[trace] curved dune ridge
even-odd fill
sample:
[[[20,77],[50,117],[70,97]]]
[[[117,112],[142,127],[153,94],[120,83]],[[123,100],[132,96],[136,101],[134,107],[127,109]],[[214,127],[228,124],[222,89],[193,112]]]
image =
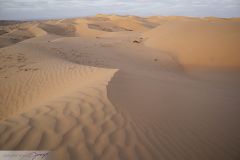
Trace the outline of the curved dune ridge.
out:
[[[43,53],[29,49],[21,48],[22,47],[11,48],[11,52],[3,52],[1,59],[8,59],[8,61],[13,61],[8,64],[11,68],[8,73],[1,78],[2,84],[0,89],[2,94],[1,97],[1,101],[4,108],[0,108],[0,119],[7,118],[13,114],[21,112],[30,107],[38,105],[42,103],[42,101],[47,101],[66,94],[84,86],[85,87],[89,85],[97,83],[101,83],[101,73],[105,78],[104,73],[112,75],[112,72],[108,72],[108,70],[104,70],[100,69],[83,66],[76,65],[58,58],[54,57],[48,56]],[[23,54],[28,52],[36,54],[33,56],[41,55],[42,58],[34,57],[34,61],[29,61],[29,57],[31,60],[33,55]],[[19,64],[12,65],[16,60]],[[91,79],[95,79],[92,83]],[[13,72],[10,75],[10,70]],[[6,77],[8,80],[4,81]],[[46,88],[48,92],[46,94]],[[20,52],[22,53],[15,53]]]
[[[121,112],[116,109],[107,98],[106,87],[107,83],[116,71],[113,69],[104,69],[93,67],[79,65],[62,58],[57,48],[45,46],[48,42],[41,44],[43,40],[33,40],[10,47],[3,48],[1,51],[1,59],[4,63],[1,69],[1,85],[0,89],[1,97],[0,147],[3,150],[54,150],[54,159],[110,159],[114,158],[125,159],[136,159],[140,156],[145,159],[152,159],[152,150],[149,151],[145,144],[144,140],[140,140],[132,122],[128,119],[128,115]]]
[[[203,160],[238,160],[240,151],[240,136],[239,120],[240,92],[239,85],[240,79],[239,64],[239,18],[223,19],[211,17],[204,18],[182,17],[173,16],[169,17],[152,16],[148,17],[105,15],[100,14],[92,17],[24,22],[4,22],[0,27],[0,150],[52,150],[53,159],[76,160],[82,159],[87,160],[188,160],[196,159]],[[196,70],[196,67],[202,67],[202,71]],[[185,72],[186,67],[192,71]]]

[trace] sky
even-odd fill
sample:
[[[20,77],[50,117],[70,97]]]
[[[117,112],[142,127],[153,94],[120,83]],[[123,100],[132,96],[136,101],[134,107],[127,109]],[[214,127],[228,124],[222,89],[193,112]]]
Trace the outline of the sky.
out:
[[[40,19],[63,18],[75,17],[90,16],[98,14],[108,14],[131,15],[146,16],[155,15],[170,16],[168,15],[183,16],[206,17],[206,16],[227,17],[240,17],[240,0],[0,0],[0,19],[11,20],[21,20]]]

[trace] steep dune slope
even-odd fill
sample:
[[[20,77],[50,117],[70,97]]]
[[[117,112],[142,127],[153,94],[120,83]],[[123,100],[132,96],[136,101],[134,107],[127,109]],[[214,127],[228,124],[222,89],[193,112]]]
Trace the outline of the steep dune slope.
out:
[[[150,47],[156,48],[160,50],[169,52],[177,57],[182,64],[186,66],[219,67],[240,67],[240,53],[239,55],[240,47],[240,21],[234,22],[230,20],[209,22],[204,20],[179,20],[177,21],[172,21],[159,26],[159,27],[145,33],[145,37],[148,38],[145,44]]]

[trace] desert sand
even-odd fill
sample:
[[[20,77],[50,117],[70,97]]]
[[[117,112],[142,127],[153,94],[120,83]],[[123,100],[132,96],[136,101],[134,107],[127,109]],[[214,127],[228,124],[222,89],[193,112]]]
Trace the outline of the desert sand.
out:
[[[53,154],[53,159],[60,160],[181,160],[236,160],[240,158],[240,24],[240,18],[231,18],[227,19],[210,17],[203,18],[185,17],[163,17],[159,16],[149,17],[106,15],[99,14],[93,17],[22,22],[12,21],[0,21],[0,150],[50,150]]]

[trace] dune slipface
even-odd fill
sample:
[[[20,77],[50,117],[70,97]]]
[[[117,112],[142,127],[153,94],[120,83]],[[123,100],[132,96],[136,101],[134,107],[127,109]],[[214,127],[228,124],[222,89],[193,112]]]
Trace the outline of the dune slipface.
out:
[[[182,64],[186,66],[197,67],[208,67],[225,68],[229,67],[235,68],[239,68],[240,60],[239,54],[240,30],[240,21],[233,20],[229,19],[225,20],[216,20],[208,21],[208,19],[204,20],[194,19],[183,19],[173,21],[173,20],[145,33],[145,35],[148,39],[145,44],[148,46],[168,52],[174,55]]]
[[[76,160],[82,159],[87,160],[193,160],[223,160],[227,159],[236,160],[240,157],[239,126],[240,101],[239,40],[239,19],[200,18],[178,17],[145,17],[106,15],[98,15],[93,17],[27,22],[3,22],[0,29],[0,150],[48,150],[53,152],[53,159]]]

